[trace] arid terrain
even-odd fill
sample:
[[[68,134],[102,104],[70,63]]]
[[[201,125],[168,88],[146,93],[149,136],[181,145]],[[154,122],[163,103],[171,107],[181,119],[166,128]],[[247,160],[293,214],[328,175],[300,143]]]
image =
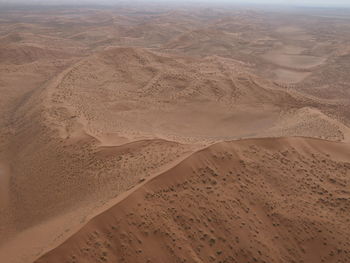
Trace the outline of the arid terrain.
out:
[[[125,4],[113,7],[79,6],[0,6],[0,263],[190,262],[253,263],[350,263],[350,10],[343,9],[238,7],[234,6],[173,6]]]

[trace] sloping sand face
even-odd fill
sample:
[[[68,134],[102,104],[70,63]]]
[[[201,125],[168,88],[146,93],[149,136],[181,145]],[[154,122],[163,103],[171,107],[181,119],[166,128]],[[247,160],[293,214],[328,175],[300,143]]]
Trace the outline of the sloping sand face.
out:
[[[271,62],[276,64],[280,66],[291,68],[295,68],[300,70],[313,68],[322,64],[327,59],[320,57],[302,55],[290,54],[284,54],[283,50],[282,52],[276,51],[272,51],[264,55],[264,58]]]
[[[113,207],[95,218],[60,246],[35,262],[41,263],[70,262],[142,262],[146,261],[153,262],[209,262],[214,261],[243,262],[253,261],[262,262],[304,261],[309,263],[338,261],[347,262],[350,244],[348,223],[350,219],[347,187],[350,173],[349,145],[305,138],[244,140],[217,144],[196,153],[166,172],[149,181],[121,200]]]
[[[306,32],[303,28],[289,25],[290,26],[280,26],[275,29],[275,37],[280,40],[280,42],[276,42],[273,48],[263,54],[262,58],[268,62],[273,64],[276,68],[273,70],[274,74],[273,78],[278,81],[289,84],[290,83],[299,83],[307,77],[311,75],[314,68],[324,65],[330,55],[325,52],[317,52],[317,46],[323,44],[327,47],[327,43],[318,43],[315,38],[312,32]]]
[[[8,205],[9,191],[9,182],[10,178],[9,169],[4,164],[0,163],[0,211],[1,211]]]
[[[297,83],[303,80],[308,76],[311,74],[308,72],[300,72],[284,69],[276,69],[275,72],[274,71],[276,81],[289,84]]]

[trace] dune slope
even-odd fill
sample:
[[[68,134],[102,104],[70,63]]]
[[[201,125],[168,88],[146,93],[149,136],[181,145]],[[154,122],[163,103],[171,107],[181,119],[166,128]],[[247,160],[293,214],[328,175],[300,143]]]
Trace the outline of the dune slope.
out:
[[[332,122],[324,116],[323,109],[327,110],[329,106],[317,100],[293,93],[251,73],[244,63],[215,56],[202,59],[179,56],[155,52],[139,48],[110,48],[80,61],[58,77],[48,89],[50,113],[56,120],[57,126],[63,126],[60,133],[65,139],[74,131],[65,120],[72,116],[82,125],[83,130],[100,141],[102,145],[110,145],[147,138],[162,138],[168,140],[189,143],[209,143],[243,137],[300,136],[322,137],[333,140],[343,140],[349,128],[336,121]],[[318,108],[319,114],[311,116],[301,109],[305,107]],[[295,128],[298,124],[298,119],[304,119],[307,123],[299,128]],[[285,119],[290,119],[290,123],[285,123]]]
[[[164,173],[138,187],[127,197],[119,201],[115,206],[99,215],[89,222],[78,232],[61,245],[36,261],[37,263],[76,262],[311,262],[347,262],[349,257],[350,235],[350,194],[348,190],[350,175],[349,145],[315,139],[297,138],[265,138],[218,143],[192,155],[182,162]]]

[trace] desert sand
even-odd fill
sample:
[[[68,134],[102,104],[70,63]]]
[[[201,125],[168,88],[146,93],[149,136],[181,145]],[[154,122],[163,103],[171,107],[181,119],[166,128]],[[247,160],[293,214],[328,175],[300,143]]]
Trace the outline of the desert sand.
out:
[[[349,25],[343,10],[264,9],[251,7],[135,6],[125,4],[115,7],[34,7],[4,6],[0,11],[0,164],[0,263],[156,262],[349,262],[350,254],[350,81],[349,77],[350,55]]]
[[[174,167],[150,180],[121,200],[112,208],[94,218],[72,237],[36,262],[212,262],[348,262],[350,250],[348,202],[345,196],[348,191],[350,165],[348,159],[349,146],[344,144],[301,138],[281,139],[253,139],[218,143],[195,153]]]

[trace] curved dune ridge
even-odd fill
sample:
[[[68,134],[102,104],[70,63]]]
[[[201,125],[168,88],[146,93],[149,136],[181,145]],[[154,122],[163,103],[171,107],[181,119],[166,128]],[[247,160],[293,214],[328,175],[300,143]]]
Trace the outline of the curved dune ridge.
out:
[[[80,61],[58,77],[48,89],[50,114],[59,119],[58,125],[62,125],[62,120],[74,117],[84,130],[104,145],[146,138],[159,138],[182,142],[214,142],[242,137],[281,136],[286,135],[320,137],[333,140],[344,140],[350,130],[340,123],[325,116],[322,110],[328,106],[316,99],[289,92],[270,82],[250,73],[245,64],[234,60],[215,57],[200,59],[152,52],[139,48],[111,48]],[[302,128],[295,128],[299,119],[304,119],[307,123]],[[66,125],[61,132],[63,137],[68,137],[70,132]],[[317,109],[318,113],[311,116],[304,108]],[[293,131],[288,133],[289,126]]]
[[[176,166],[144,183],[108,210],[97,216],[61,245],[37,260],[36,263],[75,262],[302,262],[347,262],[350,252],[349,223],[350,217],[347,211],[350,208],[348,186],[350,182],[350,170],[349,145],[313,139],[299,138],[267,138],[265,139],[253,139],[219,143],[193,154]]]

